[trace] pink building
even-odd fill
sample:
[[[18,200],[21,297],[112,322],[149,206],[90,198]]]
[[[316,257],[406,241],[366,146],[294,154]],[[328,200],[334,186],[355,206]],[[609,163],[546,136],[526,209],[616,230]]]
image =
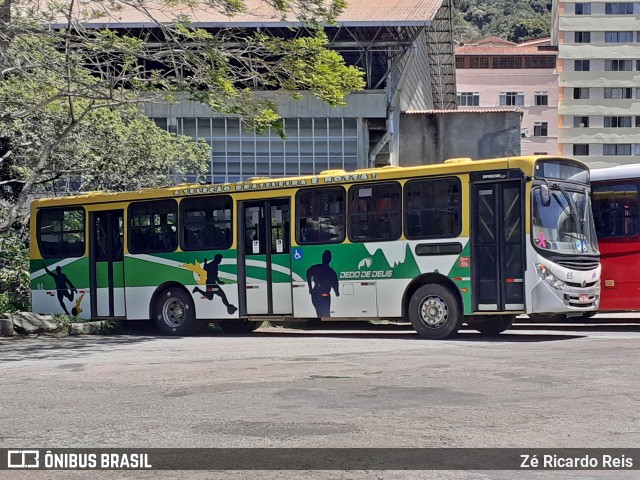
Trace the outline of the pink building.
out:
[[[459,110],[485,108],[494,110],[501,107],[510,108],[517,107],[523,111],[521,153],[525,155],[558,154],[558,77],[556,69],[557,48],[550,46],[550,38],[544,38],[517,44],[495,37],[491,37],[472,44],[461,44],[455,49],[456,63],[456,79]]]

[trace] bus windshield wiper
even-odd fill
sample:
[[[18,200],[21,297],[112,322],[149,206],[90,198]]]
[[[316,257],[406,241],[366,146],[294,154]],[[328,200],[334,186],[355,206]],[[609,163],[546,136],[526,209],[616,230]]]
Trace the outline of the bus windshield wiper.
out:
[[[561,192],[567,201],[569,206],[570,212],[579,234],[581,238],[581,245],[585,238],[583,230],[583,223],[578,215],[576,206],[570,195],[566,191],[559,183],[555,183],[552,188],[556,188],[561,191]],[[582,245],[579,252],[584,254],[584,249]]]

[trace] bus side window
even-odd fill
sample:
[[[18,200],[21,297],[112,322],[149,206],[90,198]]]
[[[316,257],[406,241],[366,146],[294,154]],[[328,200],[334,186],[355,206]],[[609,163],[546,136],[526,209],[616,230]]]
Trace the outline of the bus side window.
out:
[[[335,243],[342,243],[345,238],[345,191],[343,187],[319,187],[302,189],[296,195],[296,237],[299,244]]]
[[[63,256],[68,257],[78,257],[84,255],[85,251],[85,213],[83,208],[73,207],[55,208],[48,208],[39,211],[37,215],[37,237],[39,248],[43,258],[54,258]]]
[[[129,252],[134,253],[150,253],[174,251],[177,246],[177,201],[172,200],[164,200],[133,202],[129,207]]]
[[[232,241],[231,230],[232,208],[233,203],[231,197],[227,195],[208,195],[188,198],[183,199],[180,204],[180,226],[182,230],[181,241],[181,248],[186,251],[205,250],[221,250],[230,248]]]

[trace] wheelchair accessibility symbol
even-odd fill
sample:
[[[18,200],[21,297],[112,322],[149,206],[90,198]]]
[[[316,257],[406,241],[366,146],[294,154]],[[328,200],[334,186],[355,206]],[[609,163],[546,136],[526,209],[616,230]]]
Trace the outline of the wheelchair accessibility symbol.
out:
[[[294,260],[301,260],[303,257],[303,253],[301,249],[294,249],[293,252],[293,256]]]

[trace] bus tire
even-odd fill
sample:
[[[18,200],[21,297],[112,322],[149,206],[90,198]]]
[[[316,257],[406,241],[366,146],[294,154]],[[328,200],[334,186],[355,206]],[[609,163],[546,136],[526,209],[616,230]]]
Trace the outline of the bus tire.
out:
[[[251,333],[257,329],[262,325],[263,321],[237,320],[224,320],[216,322],[216,323],[225,333],[230,334],[246,334]]]
[[[481,334],[489,336],[495,336],[511,328],[515,320],[515,316],[507,315],[495,316],[472,325],[473,328],[481,333]]]
[[[188,294],[181,289],[175,288],[168,288],[157,295],[154,301],[154,321],[161,334],[166,335],[190,335],[199,331],[205,322],[198,322],[195,317],[195,311],[192,299]]]
[[[440,284],[428,284],[417,289],[410,299],[408,310],[409,318],[413,327],[421,338],[428,339],[443,339],[455,335],[462,325],[463,317],[458,300],[451,290]]]

